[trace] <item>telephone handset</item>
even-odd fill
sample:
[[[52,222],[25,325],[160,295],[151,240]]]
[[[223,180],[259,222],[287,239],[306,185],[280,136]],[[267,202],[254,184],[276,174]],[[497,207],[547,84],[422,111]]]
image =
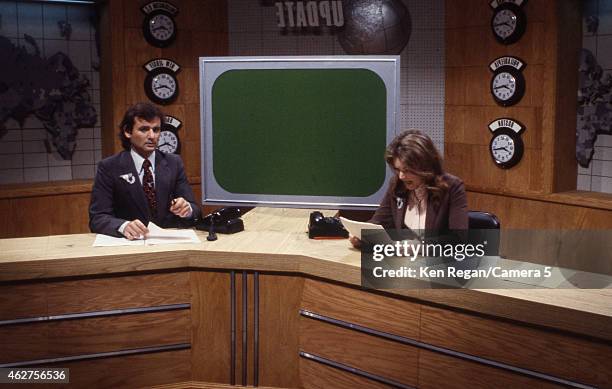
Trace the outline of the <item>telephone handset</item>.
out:
[[[236,233],[244,230],[244,224],[240,217],[242,214],[240,209],[235,207],[225,207],[217,210],[205,216],[202,220],[196,227],[199,230],[209,231],[209,240],[215,240],[216,238],[215,233],[230,234]]]

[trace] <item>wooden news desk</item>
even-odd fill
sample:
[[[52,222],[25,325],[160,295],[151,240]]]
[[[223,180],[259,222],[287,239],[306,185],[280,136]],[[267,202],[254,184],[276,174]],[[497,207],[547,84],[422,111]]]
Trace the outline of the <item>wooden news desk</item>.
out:
[[[454,387],[612,387],[612,294],[611,290],[407,290],[373,291],[360,289],[360,254],[345,241],[315,241],[307,239],[306,228],[309,211],[257,208],[244,216],[246,231],[210,242],[200,233],[201,244],[131,247],[93,248],[94,234],[0,240],[0,364],[6,366],[53,366],[70,368],[71,385],[78,387],[132,387],[191,381],[283,387],[355,388],[391,386],[429,388]]]

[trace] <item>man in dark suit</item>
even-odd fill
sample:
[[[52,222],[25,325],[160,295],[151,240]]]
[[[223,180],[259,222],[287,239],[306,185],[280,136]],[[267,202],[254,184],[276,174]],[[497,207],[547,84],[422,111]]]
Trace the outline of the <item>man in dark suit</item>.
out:
[[[156,149],[161,130],[161,125],[164,115],[157,107],[147,103],[139,103],[128,109],[120,125],[120,135],[124,151],[100,161],[92,191],[89,213],[91,231],[118,237],[124,236],[131,240],[143,237],[148,231],[146,226],[150,220],[163,227],[176,226],[183,221],[193,221],[201,216],[201,210],[195,200],[184,171],[182,160],[178,155],[162,153]]]

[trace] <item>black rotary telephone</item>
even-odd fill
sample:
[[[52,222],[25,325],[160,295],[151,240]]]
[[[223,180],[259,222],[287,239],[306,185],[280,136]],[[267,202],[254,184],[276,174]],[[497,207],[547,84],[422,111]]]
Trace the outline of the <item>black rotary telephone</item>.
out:
[[[244,230],[244,224],[241,218],[241,209],[234,207],[226,207],[215,211],[205,216],[202,220],[195,228],[199,230],[208,231],[209,233],[207,240],[212,241],[217,240],[216,233],[231,234],[239,232]]]

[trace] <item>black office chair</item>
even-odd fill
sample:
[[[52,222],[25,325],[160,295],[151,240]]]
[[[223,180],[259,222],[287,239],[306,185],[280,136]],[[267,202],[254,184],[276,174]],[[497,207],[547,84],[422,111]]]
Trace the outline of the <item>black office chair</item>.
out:
[[[468,229],[500,229],[500,222],[498,218],[493,214],[487,212],[479,211],[468,211]]]
[[[468,240],[474,244],[478,244],[486,241],[487,243],[485,250],[486,254],[492,256],[499,255],[500,235],[500,227],[501,225],[499,219],[493,214],[481,211],[468,211]]]

